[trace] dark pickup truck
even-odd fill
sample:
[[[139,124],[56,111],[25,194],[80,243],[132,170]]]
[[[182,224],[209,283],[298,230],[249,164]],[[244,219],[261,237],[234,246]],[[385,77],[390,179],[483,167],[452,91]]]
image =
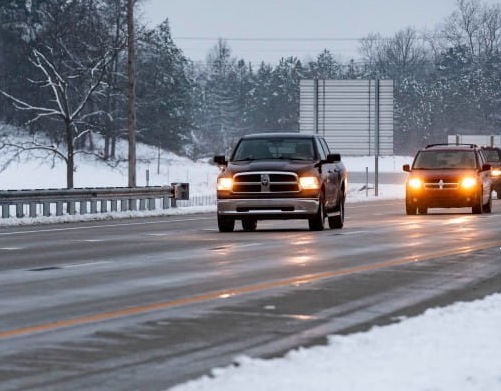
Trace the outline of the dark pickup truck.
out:
[[[248,135],[240,138],[228,162],[224,156],[215,156],[214,160],[222,169],[217,181],[217,207],[218,225],[220,232],[233,232],[236,220],[241,220],[243,229],[248,232],[256,230],[258,220],[283,219],[307,219],[311,230],[323,230],[327,219],[330,228],[342,228],[344,223],[344,207],[347,185],[347,173],[339,154],[331,154],[325,141],[321,136],[290,133],[268,133]]]

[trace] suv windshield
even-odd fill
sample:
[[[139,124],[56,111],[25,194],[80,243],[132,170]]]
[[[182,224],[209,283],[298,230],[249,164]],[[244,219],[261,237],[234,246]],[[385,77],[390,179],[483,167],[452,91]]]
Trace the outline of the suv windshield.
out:
[[[498,150],[492,149],[488,149],[490,150],[485,149],[483,152],[488,162],[494,162],[498,163],[501,162],[501,158],[499,153]]]
[[[474,151],[450,151],[439,150],[435,151],[422,151],[418,153],[414,162],[413,169],[472,169],[476,168],[476,160]]]
[[[315,160],[315,155],[312,138],[254,138],[252,139],[243,139],[238,145],[233,156],[232,161],[258,160],[279,159],[304,160]]]

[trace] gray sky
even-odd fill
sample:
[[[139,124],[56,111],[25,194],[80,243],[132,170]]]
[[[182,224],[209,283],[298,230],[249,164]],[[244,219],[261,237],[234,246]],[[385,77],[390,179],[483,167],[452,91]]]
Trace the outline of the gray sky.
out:
[[[432,29],[455,9],[456,0],[146,0],[142,11],[146,20],[152,27],[168,17],[175,42],[190,59],[197,61],[204,61],[208,51],[219,37],[228,39],[229,44],[236,56],[255,63],[262,61],[276,63],[280,57],[294,55],[302,60],[309,57],[314,57],[326,47],[344,60],[357,56],[358,43],[354,40],[303,41],[299,40],[270,40],[254,41],[249,39],[270,39],[309,38],[350,39],[363,37],[372,32],[378,32],[385,36],[390,36],[400,29],[410,26],[420,29]],[[496,3],[500,0],[488,0],[487,3]],[[246,40],[230,40],[234,38],[243,38]]]

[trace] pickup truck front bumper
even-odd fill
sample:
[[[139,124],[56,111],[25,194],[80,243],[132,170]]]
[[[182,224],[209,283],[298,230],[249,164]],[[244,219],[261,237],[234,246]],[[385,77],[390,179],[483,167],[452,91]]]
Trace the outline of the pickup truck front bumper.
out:
[[[218,215],[238,218],[241,217],[253,216],[257,219],[296,219],[307,218],[317,213],[319,206],[319,199],[299,198],[276,198],[274,199],[219,199],[217,202],[217,211]]]

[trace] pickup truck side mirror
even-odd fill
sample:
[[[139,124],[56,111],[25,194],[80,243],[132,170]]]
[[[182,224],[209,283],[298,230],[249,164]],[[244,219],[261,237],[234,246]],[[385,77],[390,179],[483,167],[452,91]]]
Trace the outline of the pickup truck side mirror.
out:
[[[405,164],[404,166],[403,164],[403,171],[406,172],[410,172],[411,170],[410,171],[410,166],[409,164]]]
[[[491,170],[491,165],[489,164],[483,164],[481,172],[482,171],[487,171]]]
[[[326,160],[327,163],[337,163],[341,162],[341,156],[339,153],[336,153],[332,154],[328,154]]]
[[[228,162],[227,161],[224,155],[215,155],[213,159],[214,163],[218,164],[219,165],[227,165]]]

